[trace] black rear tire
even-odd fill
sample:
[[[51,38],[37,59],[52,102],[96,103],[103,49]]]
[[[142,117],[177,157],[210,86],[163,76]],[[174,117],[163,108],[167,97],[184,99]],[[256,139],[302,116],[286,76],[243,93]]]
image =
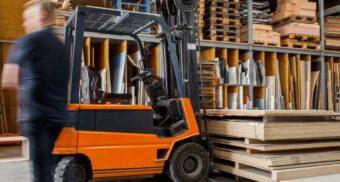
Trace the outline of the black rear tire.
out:
[[[54,177],[54,181],[57,182],[87,182],[91,181],[90,178],[89,169],[87,165],[79,160],[74,156],[67,156],[62,159],[58,164],[55,170]]]
[[[205,180],[209,174],[210,170],[210,161],[209,152],[202,146],[196,143],[189,142],[191,143],[186,143],[181,145],[175,149],[171,155],[170,159],[168,160],[166,168],[166,172],[171,181],[176,182],[201,182]]]

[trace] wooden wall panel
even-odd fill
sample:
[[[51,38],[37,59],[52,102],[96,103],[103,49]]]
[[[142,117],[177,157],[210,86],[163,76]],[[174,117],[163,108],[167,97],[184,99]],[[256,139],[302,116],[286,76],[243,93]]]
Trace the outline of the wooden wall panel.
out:
[[[26,0],[14,0],[16,1],[10,0],[1,0],[0,3],[0,39],[3,40],[14,40],[23,35],[24,35],[24,30],[22,26],[22,19],[23,5],[28,1]]]

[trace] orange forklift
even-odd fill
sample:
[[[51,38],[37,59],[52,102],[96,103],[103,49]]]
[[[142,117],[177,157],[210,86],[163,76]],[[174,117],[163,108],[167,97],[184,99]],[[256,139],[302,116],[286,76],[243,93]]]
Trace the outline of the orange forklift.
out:
[[[200,127],[204,120],[200,114],[197,68],[196,47],[194,24],[194,18],[197,1],[175,0],[162,6],[172,10],[165,16],[169,21],[174,14],[170,12],[176,10],[181,18],[181,24],[171,28],[164,18],[157,15],[93,7],[77,7],[65,25],[65,44],[70,54],[71,67],[69,111],[70,119],[57,139],[53,153],[60,158],[54,174],[55,182],[85,182],[99,179],[152,176],[162,174],[166,174],[172,182],[195,182],[204,181],[210,172],[211,158],[206,132],[202,131]],[[141,56],[141,67],[139,73],[131,79],[132,84],[141,80],[144,84],[146,92],[150,100],[150,105],[129,105],[127,101],[131,98],[131,94],[106,93],[102,91],[99,72],[88,66],[82,66],[82,53],[84,32],[90,32],[128,36],[132,37],[138,46]],[[166,49],[164,62],[167,67],[164,78],[155,75],[151,69],[147,67],[147,50],[137,35],[156,24],[160,25],[162,32],[158,35]]]

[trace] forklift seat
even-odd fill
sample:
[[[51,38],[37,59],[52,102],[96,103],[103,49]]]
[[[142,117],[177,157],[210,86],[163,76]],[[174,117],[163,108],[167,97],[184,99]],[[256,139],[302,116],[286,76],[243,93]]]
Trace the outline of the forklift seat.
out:
[[[82,82],[81,89],[81,99],[83,104],[105,104],[109,102],[113,104],[130,104],[131,102],[132,95],[131,94],[127,94],[107,93],[103,91],[102,92],[101,81],[101,77],[97,70],[96,70],[92,67],[88,66],[84,66],[81,70],[81,78]]]

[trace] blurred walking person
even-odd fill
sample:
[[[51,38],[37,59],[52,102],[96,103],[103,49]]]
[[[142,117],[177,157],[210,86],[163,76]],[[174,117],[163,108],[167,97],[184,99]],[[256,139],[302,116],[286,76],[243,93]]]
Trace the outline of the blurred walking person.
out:
[[[8,60],[4,66],[2,78],[2,87],[5,89],[19,89],[21,105],[19,116],[20,126],[21,133],[29,139],[30,143],[30,153],[33,169],[33,182],[49,182],[53,181],[51,173],[53,162],[53,158],[52,151],[56,140],[63,126],[66,119],[67,113],[66,109],[67,105],[67,92],[69,72],[69,61],[65,47],[54,35],[50,26],[53,21],[53,11],[48,0],[30,0],[25,4],[23,16],[24,21],[23,25],[26,35],[17,40],[15,44],[11,48]]]

